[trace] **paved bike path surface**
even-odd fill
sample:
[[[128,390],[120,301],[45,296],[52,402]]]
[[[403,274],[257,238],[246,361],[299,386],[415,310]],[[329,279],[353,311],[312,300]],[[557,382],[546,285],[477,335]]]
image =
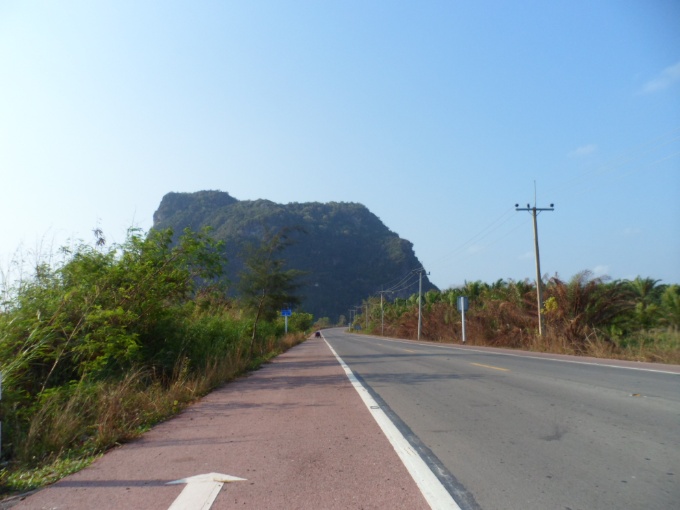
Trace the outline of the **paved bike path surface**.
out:
[[[13,509],[168,509],[186,486],[165,484],[171,481],[212,472],[240,477],[248,480],[225,484],[213,504],[212,509],[252,508],[257,509],[359,509],[396,508],[425,509],[429,507],[392,447],[360,399],[325,342],[314,338],[296,346],[260,369],[211,393],[174,418],[158,425],[139,439],[109,452],[86,469],[24,499]]]

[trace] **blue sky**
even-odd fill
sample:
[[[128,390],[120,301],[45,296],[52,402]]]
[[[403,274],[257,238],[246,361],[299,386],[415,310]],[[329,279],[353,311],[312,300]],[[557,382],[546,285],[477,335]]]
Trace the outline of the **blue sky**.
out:
[[[155,209],[166,192],[220,189],[241,200],[264,198],[277,202],[361,202],[377,215],[389,228],[410,241],[433,282],[442,288],[474,280],[534,278],[533,232],[530,213],[514,211],[514,203],[537,205],[556,209],[538,216],[542,273],[568,278],[585,269],[614,278],[650,277],[680,284],[680,4],[677,0],[523,1],[240,1],[154,2],[98,1],[32,2],[4,0],[0,5],[0,259],[6,271],[17,252],[29,259],[74,239],[92,240],[92,228],[101,227],[110,241],[122,241],[129,225],[149,229]]]

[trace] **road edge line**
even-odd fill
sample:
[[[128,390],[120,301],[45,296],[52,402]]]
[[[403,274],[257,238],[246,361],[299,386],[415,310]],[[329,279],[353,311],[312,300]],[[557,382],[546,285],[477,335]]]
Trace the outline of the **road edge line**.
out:
[[[434,510],[461,510],[461,508],[425,462],[401,433],[369,392],[357,378],[349,367],[336,352],[325,338],[323,339],[343,369],[350,382],[387,438],[430,506]]]

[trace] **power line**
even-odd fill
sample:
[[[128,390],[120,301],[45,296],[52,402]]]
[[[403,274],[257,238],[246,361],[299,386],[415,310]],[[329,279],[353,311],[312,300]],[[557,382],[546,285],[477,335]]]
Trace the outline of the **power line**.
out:
[[[590,170],[570,179],[566,179],[559,184],[549,189],[563,191],[572,189],[581,181],[591,178],[595,175],[599,175],[608,173],[635,162],[642,163],[641,158],[646,155],[652,154],[660,149],[680,140],[680,128],[675,128],[660,136],[637,145],[626,151],[613,156],[607,163],[594,170]],[[500,229],[512,219],[512,208],[505,211],[477,233],[461,244],[452,251],[433,261],[431,265],[435,265],[447,260],[461,260],[458,256],[467,248],[475,242],[486,238]],[[619,179],[631,174],[651,167],[667,160],[678,156],[680,152],[673,152],[647,164],[640,165],[618,176]],[[489,243],[488,246],[495,244],[522,226],[518,224],[508,232]],[[588,189],[581,189],[578,194],[586,193]]]
[[[501,215],[492,221],[485,227],[466,241],[450,252],[435,260],[432,264],[436,264],[448,259],[454,258],[466,248],[474,242],[483,239],[500,228],[502,226],[513,218],[512,211],[512,207],[501,214]]]
[[[557,188],[561,191],[573,189],[578,182],[593,176],[608,173],[638,160],[643,156],[651,153],[680,140],[680,128],[675,128],[654,139],[643,142],[626,151],[612,157],[608,162],[596,169],[584,172],[580,175],[565,180],[560,184],[548,189],[553,190]],[[463,258],[459,256],[474,243],[487,238],[501,229],[513,219],[513,209],[509,208],[468,239],[449,252],[434,260],[431,264],[435,266],[449,260],[463,260],[469,258],[470,254]],[[393,280],[388,284],[387,289],[374,293],[388,292],[395,293],[404,291],[414,286],[416,282],[414,277],[419,270],[414,268],[400,278]],[[640,167],[632,169],[617,177],[622,178],[633,173],[647,168],[680,155],[680,152],[675,152]],[[500,242],[524,225],[524,221],[514,226],[509,230],[486,244],[487,248]],[[579,195],[589,190],[580,189]],[[532,211],[529,205],[527,209],[515,209]],[[550,210],[545,208],[536,211]]]
[[[396,289],[400,286],[405,284],[408,280],[414,276],[414,271],[416,270],[411,270],[407,273],[396,283],[392,285],[387,287],[387,290],[384,285],[382,289],[392,292],[396,292],[395,288]]]

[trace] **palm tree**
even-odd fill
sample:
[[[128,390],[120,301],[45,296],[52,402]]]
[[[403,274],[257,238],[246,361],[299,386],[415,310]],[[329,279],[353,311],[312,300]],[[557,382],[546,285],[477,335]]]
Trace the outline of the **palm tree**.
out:
[[[467,296],[471,302],[477,300],[482,294],[486,285],[486,284],[478,280],[477,281],[471,282],[465,281],[464,285],[461,290],[463,295]]]
[[[654,326],[658,321],[661,316],[660,303],[662,294],[664,289],[657,284],[661,281],[650,278],[642,278],[638,276],[634,280],[625,282],[633,296],[634,310],[633,316],[638,328],[648,329]]]
[[[535,284],[527,279],[520,281],[509,280],[507,288],[507,300],[513,303],[521,309],[527,309],[528,306],[532,306],[535,308],[536,303],[535,296]]]
[[[563,333],[572,344],[581,344],[586,340],[588,333],[594,330],[602,331],[614,324],[631,309],[631,291],[625,283],[621,282],[605,283],[604,278],[594,278],[589,270],[576,274],[569,282],[564,282],[556,276],[550,279],[547,288],[547,297],[554,299],[555,307],[548,316],[548,320]]]
[[[677,328],[680,327],[680,285],[668,285],[661,297],[662,308],[664,313],[664,321],[669,325]]]

